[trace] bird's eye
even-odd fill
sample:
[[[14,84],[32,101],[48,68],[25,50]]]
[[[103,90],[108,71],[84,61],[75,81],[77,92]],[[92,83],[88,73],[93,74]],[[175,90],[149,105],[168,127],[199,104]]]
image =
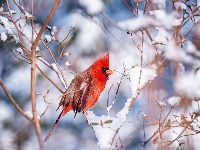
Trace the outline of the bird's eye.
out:
[[[108,78],[108,74],[105,72],[110,69],[109,68],[103,67],[102,68],[102,72],[105,76],[107,80]]]

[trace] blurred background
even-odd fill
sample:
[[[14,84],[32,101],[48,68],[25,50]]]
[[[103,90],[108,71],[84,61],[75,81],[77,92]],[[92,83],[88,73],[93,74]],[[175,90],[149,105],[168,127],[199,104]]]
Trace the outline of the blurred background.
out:
[[[109,93],[110,105],[116,94],[118,84],[122,76],[124,65],[128,68],[135,66],[140,65],[140,52],[134,44],[132,38],[136,43],[141,44],[141,33],[138,29],[145,27],[146,22],[145,17],[137,21],[139,27],[128,35],[127,30],[120,28],[117,23],[131,19],[140,18],[134,15],[133,6],[137,6],[137,1],[115,0],[102,0],[104,6],[102,12],[94,15],[89,14],[80,1],[74,1],[62,0],[49,25],[51,27],[56,26],[60,29],[55,36],[58,41],[66,40],[63,43],[53,41],[50,46],[53,54],[57,58],[61,48],[68,42],[63,52],[70,52],[69,56],[60,58],[59,64],[64,73],[68,86],[75,74],[81,72],[88,68],[93,62],[107,52],[110,52],[110,68],[116,71],[114,75],[110,76],[105,89],[101,95],[96,105],[91,109],[97,115],[106,115],[106,108],[109,88],[113,87]],[[185,61],[188,57],[180,57],[180,60],[172,60],[168,57],[164,55],[162,59],[167,58],[157,71],[157,77],[149,84],[145,88],[137,99],[129,113],[127,120],[119,132],[120,139],[129,141],[124,147],[128,150],[142,149],[142,145],[154,132],[156,126],[150,126],[144,130],[139,130],[143,127],[143,123],[148,124],[157,122],[160,116],[160,108],[155,100],[166,102],[169,97],[178,95],[182,96],[177,87],[177,80],[183,84],[183,80],[190,80],[190,78],[176,79],[179,73],[184,70],[193,72],[200,64],[198,60],[200,55],[194,55],[188,51],[194,49],[198,52],[200,48],[199,39],[199,26],[197,23],[193,28],[194,22],[191,18],[180,32],[183,36],[190,32],[186,38],[187,42],[183,43],[183,50],[191,58],[187,61]],[[0,150],[10,150],[15,149],[24,150],[26,149],[35,150],[39,149],[38,142],[33,125],[28,121],[15,109],[2,89],[0,87]],[[10,49],[14,50],[19,47],[12,43],[0,41],[0,78],[8,89],[13,97],[24,111],[31,111],[30,90],[30,65],[18,60],[13,54]],[[74,112],[70,112],[62,117],[51,137],[45,144],[47,150],[54,150],[79,149],[83,150],[92,149],[100,149],[94,132],[91,127],[87,124],[83,114],[77,114],[74,119]],[[48,105],[44,100],[42,94],[47,90],[51,91],[46,97],[46,101],[51,103],[57,100],[46,112],[44,116],[40,120],[43,137],[45,137],[60,113],[61,108],[56,112],[59,102],[61,93],[39,72],[37,72],[37,81],[36,85],[38,114],[42,115]],[[118,94],[116,103],[110,113],[113,116],[122,109],[126,100],[132,96],[130,85],[130,81],[126,75],[122,81]],[[40,1],[34,1],[34,15],[36,18],[35,23],[42,25],[53,5],[55,1],[51,0],[46,0]],[[194,99],[198,95],[193,91],[198,91],[199,85],[189,87],[185,89],[194,97],[186,96],[184,98],[183,105],[173,112],[173,114],[185,114],[189,110],[187,106],[193,105],[190,99]],[[157,51],[149,39],[149,37],[145,35],[146,44],[143,64],[147,64],[154,60],[160,62],[154,58]],[[43,63],[37,62],[47,75],[64,91],[64,88],[54,71],[47,67]],[[186,143],[182,149],[197,149],[198,141],[200,140],[198,136],[188,137],[185,139]],[[166,14],[170,14],[176,11],[173,0],[167,0],[164,7]],[[54,62],[46,49],[40,42],[39,46],[41,51],[45,56],[50,64]],[[20,1],[27,12],[31,13],[31,8],[30,1]],[[152,25],[147,25],[153,39],[155,38],[158,32]],[[147,11],[161,9],[154,1],[148,7]],[[144,10],[146,1],[139,0],[139,11]],[[145,149],[155,149],[158,147],[150,142],[146,145]],[[144,121],[139,113],[141,111],[148,115],[148,120]],[[172,37],[176,29],[171,27],[166,30]],[[24,31],[27,35],[32,33],[28,29],[28,25],[23,25]],[[17,11],[17,6],[10,0],[11,9]],[[162,115],[165,117],[171,106],[167,105],[166,110]],[[65,67],[66,60],[72,65],[66,68]],[[162,45],[158,45],[157,49],[163,52]],[[177,148],[180,143],[176,142],[172,148]],[[188,5],[196,4],[196,1],[189,1]],[[178,11],[183,16],[183,10]],[[0,32],[5,31],[0,26]],[[50,34],[47,29],[44,34]],[[70,31],[68,39],[65,38]],[[0,2],[5,5],[5,0]],[[69,31],[74,26],[75,30]],[[143,15],[149,16],[149,12]],[[94,7],[100,4],[93,4]],[[136,27],[136,24],[131,25]]]

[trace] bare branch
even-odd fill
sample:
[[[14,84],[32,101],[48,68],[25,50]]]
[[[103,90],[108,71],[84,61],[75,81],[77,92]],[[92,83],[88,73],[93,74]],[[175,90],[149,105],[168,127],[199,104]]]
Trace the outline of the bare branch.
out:
[[[11,102],[14,106],[25,118],[31,122],[32,122],[32,118],[29,117],[21,108],[12,97],[8,90],[5,86],[1,80],[0,79],[0,84],[3,89]]]

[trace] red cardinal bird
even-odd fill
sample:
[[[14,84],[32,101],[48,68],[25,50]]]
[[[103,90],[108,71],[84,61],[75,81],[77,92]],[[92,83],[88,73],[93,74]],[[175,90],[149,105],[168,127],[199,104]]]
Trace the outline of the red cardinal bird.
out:
[[[75,114],[74,118],[76,116],[77,112],[83,112],[87,110],[93,106],[97,101],[101,93],[104,89],[109,75],[113,73],[109,68],[109,53],[107,53],[107,54],[98,59],[98,60],[91,65],[88,69],[81,73],[75,76],[75,78],[74,78],[65,92],[62,97],[58,108],[61,106],[63,107],[61,112],[53,126],[44,140],[45,143],[47,141],[54,130],[60,119],[64,115],[71,110],[72,110],[76,113]]]

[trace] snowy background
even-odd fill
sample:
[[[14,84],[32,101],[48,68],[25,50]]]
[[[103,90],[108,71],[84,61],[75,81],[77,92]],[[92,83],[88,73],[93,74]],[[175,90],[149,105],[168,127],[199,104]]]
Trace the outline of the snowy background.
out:
[[[187,2],[179,1],[161,0],[151,0],[148,4],[143,0],[136,1],[108,0],[85,0],[69,1],[63,0],[60,4],[49,25],[56,36],[51,36],[47,29],[41,38],[48,42],[55,57],[59,55],[59,50],[64,44],[59,44],[55,40],[67,42],[70,39],[64,50],[65,56],[60,59],[59,66],[62,68],[68,85],[75,75],[71,74],[81,72],[88,68],[92,63],[102,55],[109,51],[110,55],[110,68],[116,72],[109,79],[105,89],[102,93],[96,105],[88,111],[86,117],[81,113],[74,118],[74,112],[70,112],[62,117],[56,129],[50,138],[45,144],[47,150],[82,149],[80,150],[95,149],[121,149],[122,147],[126,149],[142,149],[142,144],[149,140],[149,142],[145,145],[145,149],[156,149],[165,145],[159,143],[176,140],[170,145],[169,149],[175,149],[179,147],[186,149],[197,149],[200,138],[198,134],[183,137],[176,139],[178,135],[183,129],[183,118],[174,116],[179,116],[184,115],[187,120],[191,120],[191,114],[200,114],[199,106],[200,88],[200,74],[199,70],[200,64],[200,46],[199,41],[200,37],[199,14],[200,1],[191,1]],[[1,38],[0,47],[0,78],[8,89],[13,97],[24,111],[29,114],[31,110],[30,91],[30,65],[18,60],[13,54],[11,50],[16,54],[23,53],[17,45],[17,34],[12,25],[2,14],[0,20],[5,25],[0,27]],[[38,142],[33,125],[24,118],[12,105],[2,89],[0,87],[0,149],[12,150],[13,149],[26,149],[35,150],[39,149]],[[37,82],[37,109],[39,117],[44,112],[48,105],[44,100],[42,95],[46,90],[50,90],[45,99],[49,103],[56,101],[47,111],[40,120],[43,137],[45,137],[60,113],[61,109],[56,112],[59,102],[60,93],[38,70],[36,76]],[[50,11],[54,1],[46,0],[34,2],[34,8],[35,23],[42,24]],[[55,72],[57,66],[52,70],[39,61],[37,61],[42,70],[64,91],[65,88]],[[171,130],[166,131],[163,135],[162,139],[150,138],[158,128],[158,124],[161,115],[161,121],[167,116],[163,126],[167,127],[167,122],[171,121]],[[10,2],[11,9],[15,11],[14,18],[25,17],[31,17],[31,6],[29,2],[22,3],[26,13],[22,14],[16,5]],[[27,38],[31,38],[32,28],[23,18],[20,22],[22,32],[26,34]],[[199,132],[199,120],[192,122],[193,129],[191,127],[182,135],[188,135]],[[46,48],[41,43],[37,46],[50,64],[54,63]],[[109,107],[115,98],[117,89],[119,89],[115,103],[108,114],[107,101],[109,95]],[[112,145],[108,144],[118,129],[120,129]],[[122,80],[121,79],[124,69],[124,65],[127,70]],[[130,110],[131,100],[137,98]],[[69,32],[74,26],[75,28],[65,40],[65,38]],[[103,127],[99,123],[108,121]],[[26,41],[27,47],[31,47],[30,43]],[[6,5],[3,11],[8,12]],[[38,25],[37,32],[41,28]],[[120,87],[117,88],[121,80]],[[89,126],[88,123],[93,125]]]

